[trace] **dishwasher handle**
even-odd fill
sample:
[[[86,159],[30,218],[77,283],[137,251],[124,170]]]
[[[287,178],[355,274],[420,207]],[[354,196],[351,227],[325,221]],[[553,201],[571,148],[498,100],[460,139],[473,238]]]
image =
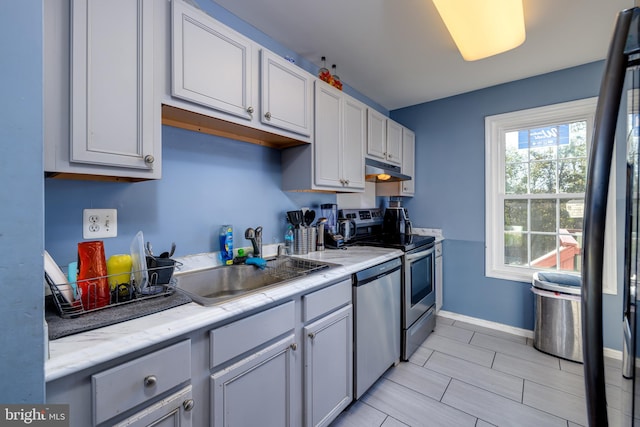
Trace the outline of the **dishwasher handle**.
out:
[[[369,268],[356,273],[354,276],[354,286],[358,287],[379,279],[401,269],[402,265],[400,258],[395,258],[395,259]]]

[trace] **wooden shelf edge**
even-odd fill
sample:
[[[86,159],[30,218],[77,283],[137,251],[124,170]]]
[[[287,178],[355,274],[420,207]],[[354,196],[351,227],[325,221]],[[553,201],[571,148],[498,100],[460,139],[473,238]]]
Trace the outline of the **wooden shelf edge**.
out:
[[[45,172],[45,178],[63,179],[74,180],[84,180],[110,182],[140,182],[144,181],[153,180],[150,178],[137,178],[116,176],[98,175],[86,174],[80,173],[58,172]]]
[[[308,144],[308,142],[302,141],[234,123],[181,109],[181,108],[162,104],[162,124],[193,131],[227,138],[278,149],[288,148],[294,146]]]

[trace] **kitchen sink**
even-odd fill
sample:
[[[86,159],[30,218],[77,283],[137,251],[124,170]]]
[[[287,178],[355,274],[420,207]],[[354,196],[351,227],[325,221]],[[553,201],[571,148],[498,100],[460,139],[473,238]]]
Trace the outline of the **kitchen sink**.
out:
[[[282,256],[268,260],[265,268],[261,269],[254,265],[240,264],[218,267],[186,273],[176,276],[176,288],[190,297],[194,302],[206,306],[216,305],[234,298],[258,292],[270,287],[276,286],[301,277],[338,266],[335,264],[286,256]]]

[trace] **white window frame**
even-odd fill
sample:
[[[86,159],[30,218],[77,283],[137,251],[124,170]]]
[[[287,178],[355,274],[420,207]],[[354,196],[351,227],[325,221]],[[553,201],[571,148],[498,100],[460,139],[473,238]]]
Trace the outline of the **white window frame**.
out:
[[[596,97],[485,117],[485,206],[486,210],[485,225],[486,248],[485,253],[485,276],[490,277],[531,283],[533,273],[542,269],[514,266],[504,264],[504,207],[505,134],[509,132],[525,129],[539,128],[564,123],[579,121],[587,121],[587,141],[591,142],[597,101]],[[609,294],[617,294],[616,266],[615,221],[615,162],[613,160],[607,206],[607,220],[605,236],[605,256],[603,272],[603,292]]]

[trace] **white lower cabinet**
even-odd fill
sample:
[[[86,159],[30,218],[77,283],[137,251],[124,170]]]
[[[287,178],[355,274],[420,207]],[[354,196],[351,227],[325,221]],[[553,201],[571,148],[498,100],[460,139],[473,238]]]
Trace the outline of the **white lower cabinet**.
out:
[[[220,322],[185,333],[179,341],[146,351],[140,350],[131,356],[121,356],[84,370],[46,382],[47,403],[70,404],[70,427],[103,426],[209,426],[242,427],[267,426],[328,426],[352,401],[353,392],[352,325],[352,282],[350,277],[305,294],[294,296],[280,304],[225,323]]]
[[[305,362],[304,371],[305,396],[304,401],[305,426],[328,426],[353,399],[352,334],[353,312],[351,303],[341,309],[314,322],[304,328],[304,358]]]
[[[193,426],[191,412],[195,404],[192,398],[192,386],[187,386],[176,393],[139,412],[123,421],[115,425],[115,427],[183,427],[189,427]]]
[[[213,426],[243,427],[266,426],[294,426],[298,424],[292,420],[292,390],[294,374],[294,364],[292,354],[296,346],[294,333],[245,358],[233,365],[211,376],[211,417]]]

